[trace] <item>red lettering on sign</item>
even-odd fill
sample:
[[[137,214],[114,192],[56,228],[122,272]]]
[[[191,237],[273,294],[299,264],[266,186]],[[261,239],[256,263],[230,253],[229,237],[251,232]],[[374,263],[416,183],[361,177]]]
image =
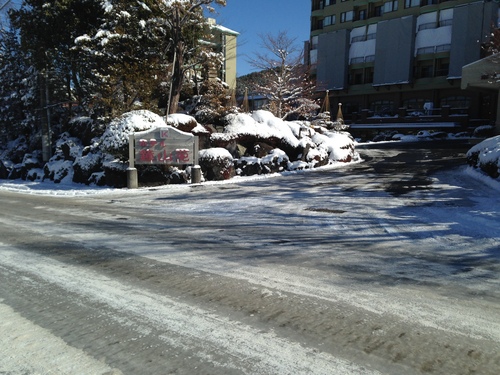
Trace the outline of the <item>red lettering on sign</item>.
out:
[[[183,162],[188,162],[189,160],[189,150],[187,149],[177,149],[175,150],[176,156],[178,161]]]
[[[139,154],[140,160],[146,162],[152,162],[154,159],[154,154],[152,150],[148,149],[142,149]]]

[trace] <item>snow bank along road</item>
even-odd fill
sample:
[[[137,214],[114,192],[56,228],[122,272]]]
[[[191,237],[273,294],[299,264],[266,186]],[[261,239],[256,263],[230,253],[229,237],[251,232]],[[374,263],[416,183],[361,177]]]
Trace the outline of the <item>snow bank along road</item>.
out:
[[[77,197],[32,195],[0,190],[0,374],[498,374],[500,369],[500,203],[499,192],[473,179],[464,167],[451,168],[463,162],[463,154],[455,150],[405,150],[394,148],[361,150],[366,162],[334,169],[236,183],[143,189]]]

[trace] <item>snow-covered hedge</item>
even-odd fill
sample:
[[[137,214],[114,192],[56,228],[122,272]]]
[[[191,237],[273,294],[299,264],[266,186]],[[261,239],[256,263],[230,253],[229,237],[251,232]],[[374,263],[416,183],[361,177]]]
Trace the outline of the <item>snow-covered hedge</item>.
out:
[[[232,178],[235,174],[246,175],[281,172],[286,170],[309,169],[337,162],[348,162],[359,157],[354,148],[354,141],[349,133],[332,130],[303,121],[287,121],[274,117],[270,112],[261,110],[251,114],[231,113],[225,119],[226,125],[222,133],[210,133],[207,126],[200,125],[193,117],[181,113],[168,116],[168,124],[184,131],[189,131],[200,136],[199,162],[206,180],[214,180]],[[126,113],[112,120],[106,127],[102,135],[88,140],[90,133],[86,131],[92,126],[91,120],[87,118],[78,118],[70,123],[79,125],[67,133],[63,133],[55,144],[54,156],[46,163],[41,162],[41,153],[31,153],[28,159],[26,151],[22,160],[17,152],[2,152],[0,171],[2,176],[35,180],[49,179],[55,182],[73,182],[121,187],[126,185],[126,170],[128,166],[128,150],[130,134],[168,125],[162,117],[147,110],[139,110]],[[148,183],[158,177],[163,181],[186,181],[190,173],[180,171],[181,178],[170,178],[171,170],[162,165],[152,167],[140,165],[139,175]],[[25,143],[18,142],[15,150],[24,150],[20,145]],[[79,131],[83,132],[81,138],[75,136]]]
[[[494,136],[496,137],[489,138],[472,147],[467,153],[467,160],[469,165],[480,169],[491,177],[497,179],[500,175],[500,136]]]
[[[123,153],[125,147],[128,147],[129,139],[129,135],[137,132],[149,130],[158,127],[165,127],[166,123],[162,117],[152,112],[145,110],[139,110],[126,113],[112,121],[107,127],[100,140],[101,149],[105,150],[111,153]]]

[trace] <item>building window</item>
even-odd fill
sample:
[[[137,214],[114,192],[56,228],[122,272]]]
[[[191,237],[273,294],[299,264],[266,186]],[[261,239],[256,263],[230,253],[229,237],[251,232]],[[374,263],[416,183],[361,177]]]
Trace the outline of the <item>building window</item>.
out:
[[[434,60],[424,60],[422,61],[418,61],[415,70],[415,78],[430,78],[434,77]]]
[[[447,76],[449,72],[449,60],[448,58],[445,58],[441,59],[437,59],[436,62],[436,76]]]
[[[355,69],[350,71],[350,78],[349,83],[352,85],[356,85],[363,84],[363,69]]]
[[[373,83],[374,75],[374,67],[368,67],[370,68],[366,68],[365,71],[364,83]]]
[[[408,99],[404,101],[403,102],[403,107],[404,107],[408,110],[410,115],[420,115],[424,114],[423,111],[424,104],[428,102],[432,102],[430,99],[426,98],[411,98],[413,99]],[[413,110],[413,112],[410,111]]]
[[[381,100],[377,101],[371,102],[370,109],[374,114],[376,116],[386,117],[395,115],[394,114],[394,102],[389,100]]]
[[[332,15],[325,17],[323,21],[323,27],[324,27],[328,26],[333,25],[336,23],[336,17],[335,15]]]
[[[324,4],[323,0],[314,0],[312,3],[312,11],[314,11],[322,9]]]
[[[353,20],[353,11],[347,11],[349,12],[345,12],[341,13],[340,18],[340,23],[349,22]]]
[[[470,106],[470,98],[465,96],[449,96],[451,97],[446,97],[441,99],[440,104],[441,107],[445,106],[449,106],[453,108],[469,108]]]
[[[437,0],[421,0],[421,4],[419,5],[423,6],[437,4],[440,2]]]
[[[384,3],[383,9],[383,13],[388,13],[393,12],[398,10],[398,6],[399,2],[398,0],[393,0],[395,1],[389,1]]]
[[[435,29],[437,27],[437,23],[435,22],[430,22],[428,23],[424,23],[419,25],[418,30],[419,31],[430,29]]]
[[[316,17],[312,17],[311,24],[311,29],[312,31],[317,30],[319,30],[323,28],[323,20]]]
[[[421,0],[405,0],[405,8],[419,7],[421,2]]]
[[[367,10],[365,9],[361,10],[358,11],[358,16],[357,20],[365,20],[367,17]]]
[[[381,5],[379,6],[375,6],[373,9],[373,17],[378,17],[382,16],[383,12],[383,6]]]
[[[435,51],[435,46],[432,46],[428,47],[422,47],[417,49],[417,55],[428,54],[433,54]]]
[[[450,26],[452,25],[453,21],[453,19],[443,19],[445,20],[440,20],[439,23],[439,27]]]
[[[324,5],[325,7],[328,6],[336,4],[336,0],[324,0]]]
[[[442,52],[446,52],[451,50],[451,44],[443,44],[435,47],[436,49],[436,53]]]

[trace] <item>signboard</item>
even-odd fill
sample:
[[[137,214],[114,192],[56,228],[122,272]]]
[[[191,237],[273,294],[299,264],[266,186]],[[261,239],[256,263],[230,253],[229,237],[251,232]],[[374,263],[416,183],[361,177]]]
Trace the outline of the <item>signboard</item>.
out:
[[[198,142],[197,137],[190,133],[183,132],[171,126],[163,127],[133,134],[134,142],[134,147],[133,158],[136,164],[157,164],[180,165],[194,165],[198,163],[197,157],[198,155]]]

